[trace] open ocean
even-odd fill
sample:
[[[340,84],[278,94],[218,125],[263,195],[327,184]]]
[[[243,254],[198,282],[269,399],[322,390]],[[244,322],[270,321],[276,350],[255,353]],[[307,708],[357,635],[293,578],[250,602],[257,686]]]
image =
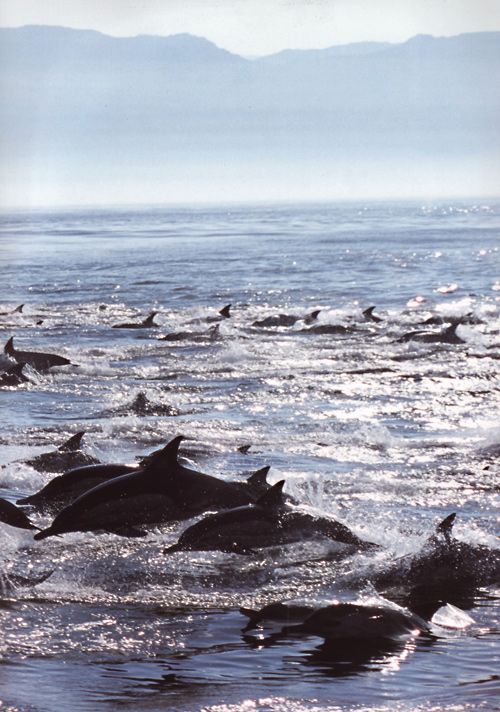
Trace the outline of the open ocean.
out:
[[[41,374],[27,370],[31,382],[1,390],[0,496],[13,501],[39,489],[55,475],[36,470],[22,461],[61,445],[71,434],[84,430],[83,450],[104,462],[132,462],[180,433],[188,438],[181,451],[194,468],[232,481],[270,464],[270,482],[286,479],[285,489],[305,505],[345,523],[360,536],[381,545],[380,551],[339,558],[325,539],[264,549],[247,556],[217,552],[163,553],[188,523],[179,522],[135,540],[110,534],[72,533],[36,543],[31,533],[0,523],[0,708],[1,712],[192,711],[214,712],[355,710],[455,712],[498,709],[500,690],[499,583],[480,587],[461,608],[473,619],[466,627],[436,626],[432,637],[422,636],[386,651],[343,659],[322,654],[322,638],[311,636],[272,638],[263,627],[247,633],[239,606],[258,607],[277,601],[379,601],[373,577],[390,562],[417,552],[443,518],[456,511],[455,538],[498,549],[500,294],[500,201],[451,203],[388,203],[132,209],[91,209],[2,213],[0,322],[5,342],[13,335],[16,348],[61,354],[76,364]],[[462,320],[457,330],[463,344],[397,341],[411,330],[442,331],[442,325],[420,326],[435,314]],[[312,332],[301,318],[291,326],[257,327],[251,323],[277,313],[303,317],[320,308],[316,324],[344,326],[335,333]],[[173,406],[178,416],[139,416],[128,407],[141,390],[153,402]],[[154,309],[158,329],[111,329],[114,323],[143,320]],[[230,302],[232,315],[214,331],[207,320]],[[42,577],[52,571],[39,585],[8,585],[17,576]],[[368,321],[361,312],[372,304],[381,322]],[[42,526],[51,520],[34,512],[31,518]],[[173,332],[185,334],[170,342],[159,337]],[[20,303],[26,304],[22,313],[9,313]],[[10,363],[2,353],[0,371]]]

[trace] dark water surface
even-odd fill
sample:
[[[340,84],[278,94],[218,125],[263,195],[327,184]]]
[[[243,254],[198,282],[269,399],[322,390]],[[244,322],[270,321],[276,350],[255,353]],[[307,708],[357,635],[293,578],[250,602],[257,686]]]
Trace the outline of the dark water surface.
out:
[[[498,584],[479,588],[464,607],[473,621],[462,627],[436,626],[434,633],[376,653],[327,654],[317,636],[273,637],[265,628],[247,632],[239,606],[256,607],[279,600],[379,602],[373,583],[376,572],[397,558],[417,551],[443,517],[456,510],[455,536],[466,543],[498,547],[500,291],[500,203],[279,206],[4,213],[0,244],[2,313],[24,302],[24,312],[0,316],[5,341],[14,335],[16,348],[60,353],[79,365],[30,374],[32,383],[2,390],[0,495],[13,501],[36,490],[52,478],[20,461],[51,449],[79,430],[85,430],[85,450],[105,462],[130,462],[180,433],[188,437],[185,454],[196,469],[231,480],[270,464],[270,482],[286,479],[286,489],[304,504],[344,522],[360,536],[382,545],[379,553],[338,557],[331,543],[323,540],[261,550],[250,556],[209,552],[162,553],[186,526],[185,521],[150,533],[144,540],[77,532],[35,543],[31,534],[0,523],[2,592],[0,599],[0,710],[44,712],[107,710],[206,710],[210,712],[348,710],[496,710],[500,689]],[[403,333],[422,327],[438,332],[443,326],[418,327],[435,313],[468,321],[457,328],[463,344],[396,342]],[[301,319],[289,327],[255,328],[251,322],[281,313],[302,316],[321,308],[317,324],[345,326],[344,333],[311,333]],[[171,405],[181,413],[173,417],[135,415],[126,408],[140,390],[153,402]],[[142,319],[154,309],[159,329],[116,330],[112,324]],[[212,334],[208,320],[230,302],[233,314]],[[54,573],[38,586],[8,585],[8,578],[44,575]],[[383,322],[366,321],[361,311],[372,304]],[[172,332],[194,332],[176,341],[158,340]],[[50,519],[34,515],[34,520],[44,526]],[[10,364],[2,355],[1,370]]]

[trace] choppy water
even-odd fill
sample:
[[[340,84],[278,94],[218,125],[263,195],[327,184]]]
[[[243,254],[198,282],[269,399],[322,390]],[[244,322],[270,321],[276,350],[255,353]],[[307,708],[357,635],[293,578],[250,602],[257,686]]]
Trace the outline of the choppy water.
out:
[[[130,461],[180,433],[189,437],[188,455],[195,468],[232,480],[268,464],[272,483],[284,477],[287,489],[303,502],[344,522],[360,535],[384,546],[380,553],[337,560],[324,542],[297,544],[247,557],[217,553],[162,554],[187,524],[174,525],[140,540],[79,533],[34,543],[31,534],[0,524],[2,574],[29,576],[55,570],[41,585],[5,590],[0,602],[0,709],[44,712],[129,709],[234,712],[238,710],[494,710],[498,692],[499,606],[494,587],[479,592],[468,611],[475,622],[463,631],[440,630],[433,640],[415,640],[395,652],[339,664],[322,657],[318,638],[285,639],[269,644],[262,631],[247,635],[239,608],[295,598],[319,600],[373,598],[369,574],[393,558],[418,550],[441,517],[457,511],[456,537],[495,548],[498,486],[500,307],[499,256],[500,204],[401,204],[37,212],[4,214],[1,238],[2,313],[24,302],[24,313],[0,316],[5,342],[12,335],[18,348],[60,353],[79,365],[31,375],[32,383],[2,390],[0,495],[12,499],[33,492],[51,478],[18,461],[55,447],[77,430],[86,430],[85,449],[105,462]],[[398,343],[396,339],[436,312],[448,317],[472,314],[476,322],[457,327],[464,344]],[[321,308],[318,323],[348,326],[344,334],[304,334],[304,324],[258,330],[251,322],[277,313],[303,315]],[[153,401],[175,406],[182,414],[172,417],[126,415],[126,405],[142,390]],[[231,302],[233,317],[220,323],[218,337],[161,342],[158,336],[173,332],[208,332],[206,319]],[[143,319],[152,309],[157,311],[158,330],[115,330],[112,324]],[[373,303],[381,323],[366,322],[361,311]],[[237,448],[252,445],[246,455]]]

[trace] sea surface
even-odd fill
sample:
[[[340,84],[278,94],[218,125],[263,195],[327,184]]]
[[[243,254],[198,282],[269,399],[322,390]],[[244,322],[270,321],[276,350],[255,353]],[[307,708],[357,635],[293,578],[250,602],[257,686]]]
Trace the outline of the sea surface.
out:
[[[13,335],[16,348],[61,354],[74,364],[39,374],[27,368],[30,382],[0,390],[0,495],[12,501],[38,490],[55,475],[34,469],[23,461],[55,448],[76,432],[84,430],[83,450],[104,462],[132,462],[181,433],[187,438],[181,452],[191,467],[222,478],[242,481],[251,472],[269,464],[269,482],[286,481],[285,490],[314,512],[333,517],[382,547],[376,553],[339,556],[330,541],[317,540],[264,549],[247,556],[217,552],[163,553],[190,522],[174,523],[136,540],[110,534],[72,533],[36,542],[31,533],[0,523],[0,711],[5,712],[84,712],[126,710],[232,712],[254,710],[293,712],[332,710],[454,711],[499,709],[499,584],[481,588],[462,610],[473,620],[465,626],[437,625],[433,638],[415,638],[396,649],[367,655],[341,660],[322,655],[321,637],[272,638],[261,628],[246,633],[240,606],[255,608],[277,601],[381,601],[372,579],[385,564],[417,553],[443,518],[456,511],[455,538],[498,549],[500,294],[500,201],[455,202],[240,206],[2,212],[0,318],[4,342]],[[446,326],[421,324],[432,315],[458,319],[459,344],[397,340],[415,329],[438,333]],[[173,406],[178,416],[137,416],[129,406],[140,391],[153,403]],[[292,326],[256,327],[252,322],[280,313],[299,317]],[[142,321],[153,310],[157,329],[112,329],[114,323]],[[322,310],[313,325],[339,325],[338,333],[316,333],[303,319],[314,310]],[[40,578],[53,572],[38,585],[8,585],[17,577]],[[368,320],[362,312],[373,304],[381,322]],[[32,513],[34,523],[47,526],[51,518]],[[231,317],[219,320],[218,311],[231,303]],[[171,333],[181,334],[175,342],[159,339]],[[11,363],[2,353],[0,371]]]

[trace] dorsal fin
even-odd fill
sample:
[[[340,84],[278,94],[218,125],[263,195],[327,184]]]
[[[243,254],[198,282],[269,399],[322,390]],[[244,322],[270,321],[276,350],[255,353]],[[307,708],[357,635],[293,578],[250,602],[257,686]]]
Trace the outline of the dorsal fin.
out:
[[[460,324],[459,321],[456,321],[452,323],[451,322],[450,326],[445,329],[444,333],[447,335],[454,335],[457,329]]]
[[[270,466],[265,466],[252,474],[248,477],[246,481],[248,485],[261,487],[267,485],[267,475],[270,469]]]
[[[159,464],[173,466],[177,465],[178,451],[180,444],[186,437],[179,435],[174,438],[163,448],[153,453],[145,458],[147,466]]]
[[[447,542],[451,541],[450,540],[451,534],[454,522],[456,517],[456,512],[449,515],[438,524],[436,528],[436,533],[444,536]]]
[[[308,316],[308,320],[309,318],[311,321],[316,319],[317,318],[321,311],[321,309],[320,309],[312,311]]]
[[[284,500],[282,490],[286,480],[281,480],[274,485],[268,490],[256,501],[256,505],[266,508],[270,508],[277,507],[283,504]]]
[[[136,396],[133,401],[131,405],[132,409],[141,409],[145,408],[148,403],[148,401],[146,395],[143,391],[140,391]]]
[[[229,305],[224,306],[219,312],[220,315],[225,318],[230,318],[231,314],[230,315],[230,310],[231,304],[227,304]]]
[[[154,311],[153,310],[143,322],[144,325],[150,325],[154,324],[154,318],[158,312]]]
[[[4,353],[8,354],[9,355],[13,355],[15,350],[14,347],[13,341],[13,337],[10,337],[10,338],[7,342],[4,347]]]
[[[363,316],[370,318],[372,315],[372,313],[375,308],[375,306],[374,305],[367,308],[362,312]]]
[[[81,431],[73,435],[69,439],[57,448],[61,452],[66,452],[79,450],[81,446],[81,442],[82,438],[86,431]]]
[[[24,306],[24,304],[21,304],[15,308],[12,313],[22,313]]]

